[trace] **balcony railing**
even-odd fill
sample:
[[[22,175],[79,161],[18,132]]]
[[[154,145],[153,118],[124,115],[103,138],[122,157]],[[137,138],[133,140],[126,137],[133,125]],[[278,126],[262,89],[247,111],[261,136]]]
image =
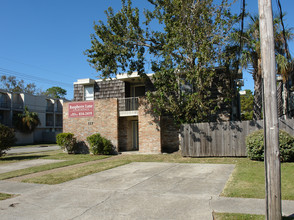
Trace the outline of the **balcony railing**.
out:
[[[10,108],[11,104],[10,102],[4,101],[0,101],[0,108]]]
[[[46,126],[54,126],[54,121],[48,120],[46,122]]]
[[[13,102],[12,104],[12,108],[15,109],[23,109],[23,103],[21,102]]]
[[[119,109],[119,114],[121,117],[124,116],[134,116],[138,115],[138,108],[139,104],[138,101],[138,97],[131,97],[129,98],[122,98],[118,99]]]
[[[51,106],[52,105],[46,107],[46,112],[53,112],[54,110],[54,106],[53,105]]]

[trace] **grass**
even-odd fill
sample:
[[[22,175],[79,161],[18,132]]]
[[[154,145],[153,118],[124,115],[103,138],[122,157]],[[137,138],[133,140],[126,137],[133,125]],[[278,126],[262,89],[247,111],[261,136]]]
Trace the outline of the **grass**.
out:
[[[65,171],[60,171],[24,180],[25,182],[47,184],[57,184],[91,174],[133,162],[161,162],[184,163],[203,163],[226,164],[235,164],[236,167],[225,188],[221,196],[232,197],[255,198],[265,198],[264,173],[264,162],[252,161],[247,158],[195,158],[183,157],[178,153],[172,154],[147,155],[130,155],[112,156],[111,160],[98,162],[94,164],[85,165],[81,167],[72,168]],[[61,151],[51,151],[49,152],[37,153],[33,154],[23,155],[7,156],[0,159],[0,164],[10,162],[41,158],[44,159],[57,159],[66,160],[66,161],[34,167],[2,174],[0,174],[0,180],[1,180],[24,175],[71,165],[94,160],[99,160],[107,156],[79,155],[70,155],[66,154]],[[287,200],[294,200],[294,163],[282,163],[281,167],[282,181],[282,199]]]
[[[8,179],[11,178],[25,175],[39,172],[58,168],[86,162],[91,161],[103,159],[108,157],[110,156],[102,156],[104,155],[95,156],[87,154],[79,154],[75,155],[71,154],[67,154],[63,152],[60,150],[56,151],[42,152],[31,154],[24,154],[20,155],[6,156],[0,159],[0,165],[3,164],[23,161],[35,159],[48,159],[65,160],[65,161],[49,164],[37,166],[19,170],[9,172],[0,174],[0,180]]]
[[[252,220],[264,220],[266,216],[262,215],[244,214],[228,213],[214,213],[214,219],[219,220]],[[282,217],[283,220],[290,220],[294,219],[294,217]]]
[[[0,200],[3,200],[11,198],[15,196],[15,195],[12,194],[0,193]]]
[[[86,166],[79,167],[72,169],[55,173],[43,175],[39,177],[29,178],[31,179],[26,179],[22,182],[32,183],[45,184],[57,184],[65,182],[85,176],[105,170],[117,167],[123,165],[127,164],[129,162],[125,161],[116,160],[114,161],[109,161],[103,162],[96,164],[84,165]]]
[[[241,161],[235,165],[236,167],[222,194],[222,196],[231,197],[257,198],[265,198],[265,178],[264,180],[265,173],[264,166],[264,162],[254,161],[248,159]],[[294,178],[293,174],[294,170],[294,163],[281,163],[281,177],[282,199],[287,200],[294,200],[294,184],[293,186]]]

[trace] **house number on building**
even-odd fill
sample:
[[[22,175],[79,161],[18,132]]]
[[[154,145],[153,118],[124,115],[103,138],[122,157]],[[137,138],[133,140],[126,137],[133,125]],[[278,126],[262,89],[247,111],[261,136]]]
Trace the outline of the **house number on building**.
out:
[[[88,122],[88,125],[93,125],[93,122]]]

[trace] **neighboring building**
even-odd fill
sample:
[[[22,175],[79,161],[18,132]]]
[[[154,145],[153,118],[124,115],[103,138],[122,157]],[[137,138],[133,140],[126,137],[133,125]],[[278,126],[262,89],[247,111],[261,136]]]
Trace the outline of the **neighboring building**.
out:
[[[111,141],[118,151],[138,150],[143,153],[156,153],[177,151],[179,148],[179,131],[174,124],[172,119],[166,116],[160,116],[154,115],[144,96],[146,91],[150,90],[153,86],[150,79],[152,74],[149,75],[148,81],[145,81],[135,73],[128,75],[126,74],[118,75],[116,79],[106,80],[80,79],[74,83],[74,101],[65,103],[63,107],[63,131],[73,133],[77,138],[77,140],[86,144],[86,138],[95,133],[99,133]]]
[[[63,99],[53,99],[48,97],[42,96],[38,96],[22,93],[18,93],[8,92],[4,90],[0,90],[0,123],[13,128],[13,115],[23,112],[25,105],[30,112],[37,112],[41,123],[35,130],[32,134],[24,134],[17,131],[16,130],[17,144],[44,143],[55,142],[56,138],[56,134],[62,132],[62,121]]]

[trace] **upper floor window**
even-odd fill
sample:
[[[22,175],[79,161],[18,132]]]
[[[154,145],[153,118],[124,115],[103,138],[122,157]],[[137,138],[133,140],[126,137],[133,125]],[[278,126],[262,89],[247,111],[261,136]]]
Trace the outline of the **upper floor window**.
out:
[[[94,100],[94,89],[93,85],[86,86],[85,84],[84,89],[84,100]]]
[[[145,96],[145,86],[131,86],[131,97],[138,97]]]

